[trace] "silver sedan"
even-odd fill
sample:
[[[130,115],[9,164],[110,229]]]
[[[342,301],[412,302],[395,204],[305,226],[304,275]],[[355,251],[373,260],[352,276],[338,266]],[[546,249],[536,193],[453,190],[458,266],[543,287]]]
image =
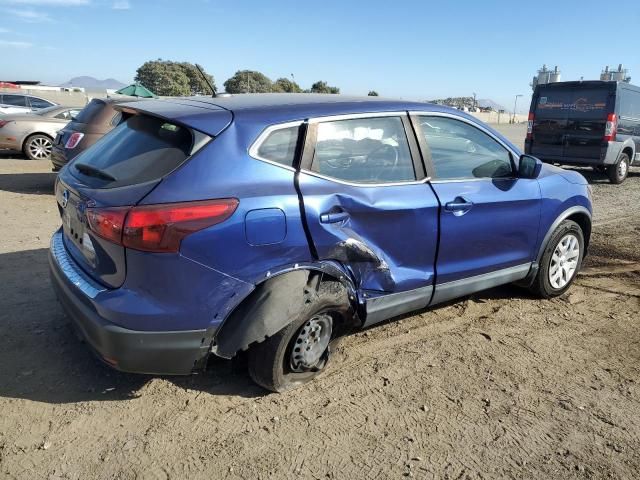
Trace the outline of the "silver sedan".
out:
[[[42,160],[49,159],[51,152],[53,140],[58,132],[79,113],[82,107],[54,106],[34,112],[21,114],[8,114],[0,117],[0,149],[8,149],[22,151],[30,160]]]

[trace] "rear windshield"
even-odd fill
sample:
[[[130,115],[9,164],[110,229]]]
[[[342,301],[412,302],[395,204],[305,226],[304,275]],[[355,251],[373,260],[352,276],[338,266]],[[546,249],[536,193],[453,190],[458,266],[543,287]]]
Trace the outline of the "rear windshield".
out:
[[[605,118],[608,112],[607,105],[610,92],[609,88],[544,88],[540,90],[535,113],[537,118]]]
[[[135,115],[126,120],[77,157],[71,165],[72,174],[95,188],[109,188],[142,183],[163,177],[185,161],[192,149],[193,141],[193,134],[188,128],[171,123],[169,121],[144,115]]]
[[[91,123],[103,110],[107,106],[104,102],[100,100],[94,99],[82,109],[78,115],[76,116],[75,121],[82,123]]]

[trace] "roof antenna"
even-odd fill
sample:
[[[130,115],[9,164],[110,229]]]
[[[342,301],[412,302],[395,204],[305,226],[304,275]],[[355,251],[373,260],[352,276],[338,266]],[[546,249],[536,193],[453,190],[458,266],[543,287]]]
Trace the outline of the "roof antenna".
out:
[[[207,84],[211,90],[212,94],[212,98],[216,98],[216,92],[213,86],[205,74],[201,67],[197,64],[195,64],[196,67],[199,72],[202,76],[204,80]]]

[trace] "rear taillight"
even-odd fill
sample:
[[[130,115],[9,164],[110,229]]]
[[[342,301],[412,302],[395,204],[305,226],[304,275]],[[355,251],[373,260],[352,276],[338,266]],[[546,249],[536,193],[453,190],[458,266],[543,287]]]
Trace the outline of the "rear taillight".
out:
[[[533,136],[533,128],[535,117],[534,113],[530,112],[528,117],[527,130],[526,138],[527,140],[531,140]]]
[[[235,211],[238,205],[238,199],[226,199],[155,205],[98,209],[87,209],[87,218],[90,229],[97,235],[108,240],[133,249],[151,252],[178,252],[183,238],[192,233],[220,223],[229,218]]]
[[[1,120],[0,121],[0,128],[4,127],[5,125],[9,123],[9,121]]]
[[[603,140],[606,141],[615,141],[617,132],[617,116],[613,113],[609,113],[607,118]]]
[[[131,207],[119,207],[117,208],[110,208],[98,209],[90,208],[86,210],[87,221],[90,229],[97,235],[114,243],[122,244],[122,235],[125,219]]]
[[[73,149],[77,146],[84,136],[84,133],[74,132],[68,139],[65,144],[65,148],[68,149]]]

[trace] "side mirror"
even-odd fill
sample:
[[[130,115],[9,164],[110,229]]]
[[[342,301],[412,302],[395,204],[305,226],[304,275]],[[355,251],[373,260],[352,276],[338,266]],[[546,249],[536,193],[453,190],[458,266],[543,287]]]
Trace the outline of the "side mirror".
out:
[[[519,160],[518,171],[518,177],[520,178],[533,179],[537,178],[542,168],[542,162],[535,157],[525,154],[520,156]]]

